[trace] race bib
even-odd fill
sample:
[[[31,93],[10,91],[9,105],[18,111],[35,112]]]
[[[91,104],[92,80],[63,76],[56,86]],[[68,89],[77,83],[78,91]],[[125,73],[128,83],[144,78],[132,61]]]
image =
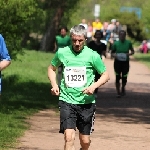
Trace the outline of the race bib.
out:
[[[122,61],[126,61],[127,59],[127,55],[124,53],[119,53],[115,54],[117,55],[117,60]]]
[[[65,83],[67,87],[82,87],[87,83],[86,68],[87,67],[65,67],[64,69]]]

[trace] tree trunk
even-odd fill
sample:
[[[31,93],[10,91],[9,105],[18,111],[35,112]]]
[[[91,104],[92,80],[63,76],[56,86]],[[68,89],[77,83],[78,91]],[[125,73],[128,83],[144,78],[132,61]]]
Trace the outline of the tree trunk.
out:
[[[58,29],[59,24],[60,24],[61,19],[63,15],[63,10],[62,8],[64,7],[61,7],[57,8],[57,9],[51,22],[49,27],[48,27],[47,31],[43,37],[41,44],[41,50],[48,51],[53,51],[54,47],[54,44],[56,32]]]
[[[22,47],[26,47],[27,46],[27,42],[29,39],[29,33],[25,32],[24,34],[23,32],[22,42],[21,40],[21,45]]]

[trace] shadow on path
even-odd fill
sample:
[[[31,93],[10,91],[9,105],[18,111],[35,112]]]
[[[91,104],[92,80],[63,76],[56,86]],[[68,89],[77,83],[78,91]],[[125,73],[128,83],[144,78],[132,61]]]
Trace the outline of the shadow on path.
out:
[[[4,78],[2,82],[2,94],[0,104],[0,111],[4,113],[9,113],[10,111],[21,110],[27,110],[38,109],[36,110],[45,109],[54,108],[54,109],[58,107],[58,97],[50,95],[50,84],[48,83],[42,83],[34,81],[20,82],[18,82],[19,78],[19,77],[15,75],[13,76],[9,76],[8,78]]]
[[[150,87],[150,84],[146,84],[140,85],[142,84],[129,83],[127,87],[129,87],[128,88],[126,96],[120,98],[116,98],[116,93],[114,87],[115,86],[111,83],[107,83],[107,88],[105,88],[99,89],[97,104],[97,109],[96,113],[99,117],[100,114],[101,119],[105,119],[104,120],[109,118],[116,117],[116,121],[123,123],[139,123],[150,124],[150,95],[149,91]]]

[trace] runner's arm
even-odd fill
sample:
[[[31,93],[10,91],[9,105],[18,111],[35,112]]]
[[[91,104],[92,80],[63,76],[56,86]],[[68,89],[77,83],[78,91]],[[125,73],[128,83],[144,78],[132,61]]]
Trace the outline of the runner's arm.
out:
[[[57,68],[52,65],[51,64],[48,68],[48,77],[51,83],[52,87],[58,86],[56,80],[56,72]]]
[[[92,53],[94,53],[92,58],[93,60],[93,66],[96,70],[98,72],[101,74],[101,78],[96,82],[92,84],[88,87],[83,90],[83,93],[90,95],[94,93],[95,89],[103,85],[104,84],[110,79],[107,70],[106,72],[106,68],[104,64],[99,55],[95,52]]]
[[[103,85],[110,79],[107,71],[105,71],[105,72],[101,74],[101,76],[99,80],[88,87],[83,90],[83,93],[90,95],[94,93],[95,89],[102,86]]]
[[[134,49],[131,42],[130,45],[130,51],[131,51],[128,55],[130,56],[134,54]]]
[[[11,59],[8,51],[6,45],[4,38],[3,39],[2,35],[0,35],[0,49],[1,47],[0,52],[1,53],[0,60],[0,71],[2,71],[3,70],[11,64]]]
[[[2,60],[0,63],[0,71],[2,71],[3,70],[11,64],[11,61],[9,60]]]
[[[94,83],[94,85],[96,88],[100,87],[106,83],[106,81],[107,83],[109,79],[110,81],[110,79],[109,75],[107,71],[106,71],[102,73],[100,78],[99,78],[97,82]]]
[[[99,87],[107,82],[110,78],[108,73],[106,69],[106,67],[103,62],[101,58],[96,54],[95,55],[93,58],[93,63],[94,67],[99,74],[101,75],[100,79],[96,82],[95,81],[94,85],[96,88]]]
[[[58,50],[55,55],[51,62],[51,63],[48,68],[48,77],[51,83],[52,87],[58,86],[56,80],[56,72],[57,68],[61,65],[61,62],[59,58],[59,50]]]

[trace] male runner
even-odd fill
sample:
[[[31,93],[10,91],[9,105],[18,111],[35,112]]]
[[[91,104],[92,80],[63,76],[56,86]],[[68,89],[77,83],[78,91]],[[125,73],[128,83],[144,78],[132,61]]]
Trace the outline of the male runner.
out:
[[[129,70],[129,56],[134,54],[134,50],[132,44],[129,40],[126,40],[126,32],[123,30],[122,29],[119,33],[119,41],[117,41],[113,44],[112,51],[112,56],[116,57],[115,58],[114,63],[114,68],[116,76],[116,85],[117,97],[120,97],[125,95],[126,94],[125,89],[126,84],[127,82],[127,78]],[[120,91],[120,88],[120,79],[122,79],[122,87]]]
[[[60,133],[64,133],[64,139],[65,141],[64,150],[75,150],[74,144],[76,127],[79,131],[79,138],[82,150],[88,150],[90,145],[90,135],[93,129],[94,117],[96,107],[95,102],[94,94],[95,89],[103,85],[109,80],[109,76],[105,66],[100,57],[99,54],[86,46],[85,47],[86,35],[87,32],[84,26],[80,25],[75,25],[77,26],[72,27],[70,31],[71,41],[72,39],[72,45],[63,48],[58,50],[55,55],[48,69],[48,76],[50,80],[52,88],[51,90],[52,94],[59,96],[60,118]],[[61,82],[60,89],[56,81],[56,70],[62,63],[64,67],[63,74],[63,78]],[[96,82],[94,82],[95,73],[96,71],[101,74],[101,78]]]

